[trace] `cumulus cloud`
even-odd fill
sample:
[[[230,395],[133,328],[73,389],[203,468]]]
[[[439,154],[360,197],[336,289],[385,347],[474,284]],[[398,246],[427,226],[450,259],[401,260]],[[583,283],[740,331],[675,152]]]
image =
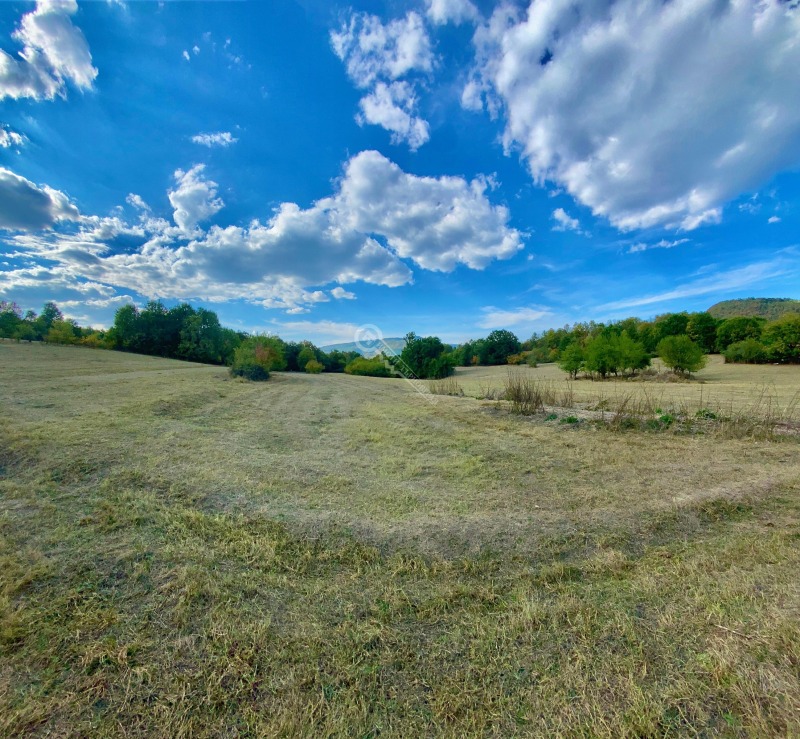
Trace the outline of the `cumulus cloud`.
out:
[[[560,207],[554,210],[551,217],[556,223],[551,230],[559,232],[570,231],[581,232],[580,223],[577,219],[568,215],[564,209]]]
[[[435,24],[442,25],[448,23],[453,23],[459,26],[462,22],[469,21],[476,21],[479,16],[477,9],[470,0],[427,0],[427,15]]]
[[[781,218],[777,216],[771,216],[768,220],[768,224],[773,224],[781,222]]]
[[[177,185],[176,189],[172,190],[168,193],[169,200],[174,209],[173,218],[178,227],[186,232],[191,232],[199,223],[208,219],[224,207],[222,199],[217,197],[217,183],[202,177],[206,166],[201,164],[195,166],[188,171],[176,170],[174,175]]]
[[[230,132],[216,132],[212,133],[201,133],[192,137],[192,142],[211,148],[216,146],[223,147],[227,147],[238,141],[238,138],[233,137]]]
[[[715,0],[625,0],[578,3],[573,0],[535,0],[523,14],[504,3],[475,34],[477,66],[462,99],[466,107],[476,107],[483,101],[502,105],[506,117],[505,144],[520,148],[536,181],[554,180],[579,201],[623,230],[667,224],[689,230],[720,219],[722,206],[736,195],[753,190],[789,163],[800,163],[800,108],[795,102],[800,61],[800,7],[779,0],[719,2]]]
[[[0,100],[6,97],[15,98],[52,99],[57,95],[65,95],[66,84],[70,82],[80,89],[90,89],[98,73],[93,65],[87,42],[81,31],[71,22],[71,17],[77,10],[77,3],[73,0],[38,0],[35,10],[23,16],[14,37],[23,47],[15,57],[0,49]]]
[[[527,307],[510,310],[497,309],[491,305],[482,309],[484,314],[477,325],[482,328],[491,330],[523,325],[527,326],[545,317],[552,315],[551,311],[541,308],[535,308]]]
[[[629,248],[627,253],[636,253],[652,249],[662,248],[665,249],[670,249],[690,241],[684,237],[683,239],[673,240],[672,241],[663,239],[655,243],[650,244],[642,242],[634,244]]]
[[[295,312],[331,299],[319,286],[338,283],[329,293],[334,299],[352,299],[356,296],[340,286],[360,282],[393,287],[410,283],[414,276],[403,259],[409,259],[424,269],[448,271],[460,263],[479,270],[492,260],[510,257],[522,246],[522,234],[508,225],[509,213],[504,206],[492,204],[486,196],[487,179],[468,181],[459,177],[420,177],[407,173],[376,151],[365,151],[348,160],[334,193],[304,209],[294,203],[282,203],[265,223],[257,220],[248,225],[202,228],[196,225],[222,207],[216,196],[217,184],[204,179],[202,165],[176,173],[177,188],[168,193],[177,227],[142,210],[137,223],[127,224],[119,217],[82,217],[77,232],[14,236],[13,242],[19,249],[51,261],[76,277],[132,290],[149,297],[190,298],[221,301],[246,297],[270,307]],[[138,238],[138,248],[121,250],[109,248],[114,242]]]
[[[20,134],[12,130],[5,127],[0,127],[0,148],[9,148],[22,146],[24,144],[25,138]]]
[[[357,87],[370,91],[360,100],[360,112],[357,116],[357,122],[379,125],[391,132],[393,143],[407,142],[413,151],[429,140],[428,123],[417,115],[417,99],[412,82],[407,78],[413,73],[430,73],[434,67],[434,58],[430,40],[422,18],[418,13],[411,11],[403,18],[393,20],[384,25],[377,16],[357,12],[337,31],[331,32],[330,37],[334,52],[345,64],[348,75]]]
[[[405,173],[398,166],[375,151],[364,151],[348,161],[337,199],[344,217],[351,227],[361,232],[381,234],[399,256],[411,259],[424,269],[450,272],[458,263],[481,270],[493,259],[509,258],[522,248],[522,234],[507,225],[510,215],[506,206],[492,205],[485,194],[488,184],[484,177],[469,182],[459,177],[419,177]]]
[[[352,292],[350,292],[339,286],[331,290],[331,294],[335,299],[339,299],[352,300],[356,299],[356,295]]]
[[[0,168],[0,229],[31,231],[51,228],[56,222],[63,220],[76,220],[80,218],[79,212],[64,193],[46,186],[39,187],[30,181],[4,168]]]
[[[426,121],[414,115],[416,100],[411,86],[404,82],[395,82],[388,85],[379,81],[371,92],[360,100],[361,114],[356,117],[359,124],[368,123],[379,125],[391,133],[392,144],[407,141],[410,149],[414,151],[429,140],[429,127]]]

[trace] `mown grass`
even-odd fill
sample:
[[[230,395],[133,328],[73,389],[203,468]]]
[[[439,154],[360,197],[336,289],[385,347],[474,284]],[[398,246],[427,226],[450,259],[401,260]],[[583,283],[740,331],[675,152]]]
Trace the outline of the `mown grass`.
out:
[[[533,424],[475,400],[437,396],[433,404],[400,381],[278,375],[264,386],[227,380],[224,370],[80,349],[25,347],[0,348],[0,735],[185,736],[790,736],[800,734],[800,464],[796,439],[752,441],[572,430],[561,424]]]

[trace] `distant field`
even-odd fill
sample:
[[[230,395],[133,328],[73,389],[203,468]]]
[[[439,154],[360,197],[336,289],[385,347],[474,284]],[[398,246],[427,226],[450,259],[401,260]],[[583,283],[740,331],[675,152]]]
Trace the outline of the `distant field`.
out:
[[[613,398],[633,394],[639,395],[646,393],[652,397],[663,398],[664,405],[683,403],[690,406],[709,405],[738,409],[749,407],[759,398],[771,399],[780,408],[786,408],[797,402],[800,391],[800,365],[753,365],[725,364],[720,355],[712,355],[706,368],[693,375],[694,381],[683,383],[646,382],[610,379],[601,382],[582,379],[570,383],[578,400],[594,400],[600,397]],[[487,387],[502,389],[510,367],[472,367],[456,369],[456,378],[467,396],[477,396]],[[535,368],[521,366],[518,371],[528,372],[530,376],[565,386],[569,381],[568,376],[554,364],[547,363]],[[664,369],[657,358],[653,367]]]
[[[617,432],[514,416],[501,404],[469,397],[423,396],[403,380],[279,373],[262,385],[231,380],[223,368],[100,351],[4,342],[0,355],[0,735],[253,736],[797,736],[800,732],[800,448],[797,435],[770,441],[671,433]],[[706,384],[574,383],[575,394],[663,392],[667,399],[702,392],[743,407],[765,389],[787,405],[800,384],[800,367],[729,367],[716,360],[698,375]],[[506,368],[469,368],[456,375],[467,396],[504,383]],[[564,374],[547,365],[519,370],[561,384]]]

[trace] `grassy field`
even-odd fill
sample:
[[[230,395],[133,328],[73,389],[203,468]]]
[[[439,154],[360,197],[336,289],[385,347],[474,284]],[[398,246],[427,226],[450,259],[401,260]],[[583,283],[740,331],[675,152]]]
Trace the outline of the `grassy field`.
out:
[[[423,396],[404,380],[278,374],[262,385],[231,380],[222,368],[77,348],[2,343],[0,358],[0,735],[81,736],[630,736],[800,736],[800,443],[796,435],[738,440],[705,434],[626,432],[513,415],[502,404],[470,397]],[[787,405],[800,383],[800,367],[727,367],[716,362],[699,374],[705,384],[658,385],[663,393],[709,393],[742,409],[765,389]],[[505,368],[460,370],[456,378],[468,396],[487,383],[502,387]],[[599,389],[608,394],[656,384],[580,382],[574,392],[594,403]],[[523,370],[562,383],[554,367]]]

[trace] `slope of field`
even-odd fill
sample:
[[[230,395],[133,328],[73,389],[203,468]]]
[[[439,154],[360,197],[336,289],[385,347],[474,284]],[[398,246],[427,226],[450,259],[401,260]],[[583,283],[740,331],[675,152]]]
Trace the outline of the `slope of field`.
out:
[[[279,374],[263,385],[230,380],[224,369],[86,349],[4,344],[0,353],[0,734],[167,736],[506,736],[785,736],[800,733],[800,497],[800,448],[796,436],[770,442],[656,433],[622,433],[533,422],[480,399],[424,396],[403,380]],[[735,370],[709,367],[706,389],[716,384],[713,373]]]
[[[718,319],[742,316],[747,317],[751,316],[764,318],[768,320],[774,320],[788,313],[800,313],[800,300],[785,298],[749,298],[721,301],[711,306],[707,312]]]

